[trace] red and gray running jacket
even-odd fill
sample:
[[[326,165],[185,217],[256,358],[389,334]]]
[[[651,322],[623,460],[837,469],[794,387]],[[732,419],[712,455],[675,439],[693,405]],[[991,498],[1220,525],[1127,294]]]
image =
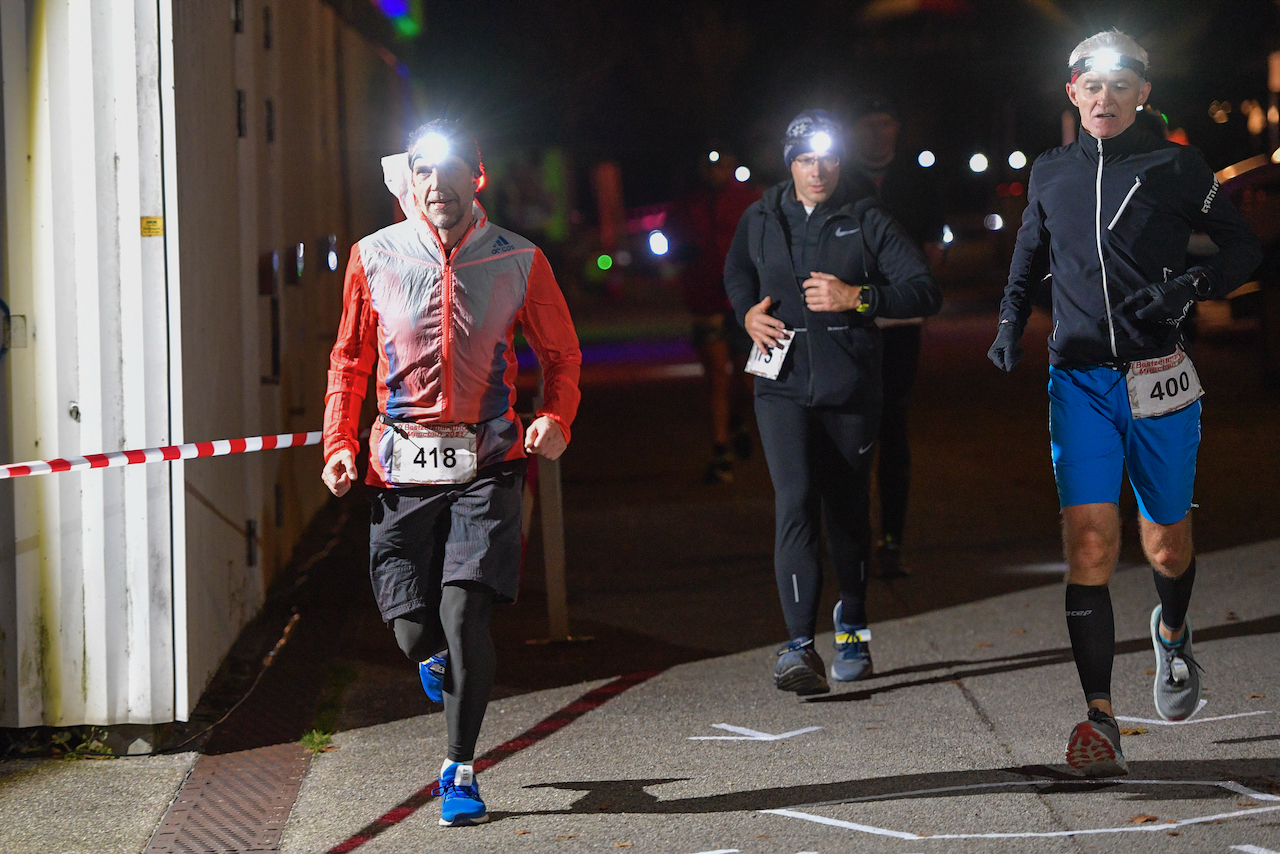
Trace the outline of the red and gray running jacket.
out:
[[[378,410],[394,420],[477,425],[479,467],[524,457],[522,427],[514,409],[517,363],[512,341],[517,322],[544,369],[544,405],[536,412],[558,422],[567,440],[579,403],[580,349],[568,309],[545,255],[530,241],[489,223],[482,207],[476,201],[474,225],[447,256],[433,229],[416,210],[406,209],[408,219],[367,236],[353,247],[346,273],[342,319],[330,361],[324,422],[325,461],[342,448],[357,453],[359,412],[375,363]],[[385,426],[379,419],[372,426],[368,485],[389,486],[378,449]]]

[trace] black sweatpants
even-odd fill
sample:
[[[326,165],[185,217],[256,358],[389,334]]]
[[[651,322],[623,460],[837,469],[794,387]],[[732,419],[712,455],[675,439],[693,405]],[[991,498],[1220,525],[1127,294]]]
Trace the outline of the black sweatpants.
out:
[[[918,370],[922,327],[919,323],[887,327],[882,330],[883,350],[882,372],[883,382],[883,410],[879,430],[879,449],[878,482],[880,498],[882,536],[898,544],[902,544],[909,494],[911,457],[908,436],[908,410],[911,393]]]
[[[776,521],[774,563],[781,603],[791,639],[814,637],[821,591],[820,532],[825,522],[828,552],[840,587],[843,623],[851,627],[865,627],[866,565],[870,549],[869,480],[879,416],[877,409],[850,410],[809,407],[787,398],[758,395],[755,399],[757,423],[775,492]]]

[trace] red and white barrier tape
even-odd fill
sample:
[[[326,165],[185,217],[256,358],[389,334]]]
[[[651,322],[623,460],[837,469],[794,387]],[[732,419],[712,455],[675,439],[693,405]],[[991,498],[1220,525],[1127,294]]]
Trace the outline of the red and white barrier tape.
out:
[[[116,467],[157,462],[229,455],[320,444],[322,435],[320,430],[302,433],[291,433],[167,446],[137,450],[129,450],[62,459],[0,465],[0,479],[4,479],[97,468]]]

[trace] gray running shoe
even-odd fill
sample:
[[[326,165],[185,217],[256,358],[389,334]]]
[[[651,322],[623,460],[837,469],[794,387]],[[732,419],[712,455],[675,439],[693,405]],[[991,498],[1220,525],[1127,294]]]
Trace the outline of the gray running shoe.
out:
[[[869,678],[873,671],[873,664],[869,648],[871,633],[868,628],[855,629],[842,623],[842,602],[837,601],[833,614],[835,633],[834,639],[835,653],[830,673],[832,679],[844,682]]]
[[[1066,761],[1070,767],[1088,777],[1110,777],[1128,775],[1127,763],[1121,751],[1119,730],[1114,718],[1099,709],[1090,708],[1086,721],[1079,724],[1073,729],[1066,750]]]
[[[812,639],[800,638],[790,642],[778,650],[778,657],[773,678],[777,689],[793,692],[800,696],[805,696],[828,693],[830,689],[825,674],[825,667],[821,658],[814,649]]]
[[[1192,633],[1189,623],[1184,624],[1183,639],[1174,647],[1168,646],[1159,635],[1162,607],[1158,604],[1151,614],[1151,634],[1156,661],[1156,671],[1153,690],[1154,702],[1157,712],[1162,719],[1172,721],[1184,720],[1196,711],[1201,695],[1200,668],[1192,656]]]

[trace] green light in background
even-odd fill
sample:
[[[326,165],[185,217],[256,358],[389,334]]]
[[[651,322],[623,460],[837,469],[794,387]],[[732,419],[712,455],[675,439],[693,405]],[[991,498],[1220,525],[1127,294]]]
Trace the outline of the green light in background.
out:
[[[601,254],[597,260],[597,265],[601,270],[606,271],[610,269],[613,265],[613,258],[607,254]]]
[[[412,38],[418,35],[422,30],[422,23],[409,16],[404,16],[393,19],[393,25],[400,36],[407,38]]]

